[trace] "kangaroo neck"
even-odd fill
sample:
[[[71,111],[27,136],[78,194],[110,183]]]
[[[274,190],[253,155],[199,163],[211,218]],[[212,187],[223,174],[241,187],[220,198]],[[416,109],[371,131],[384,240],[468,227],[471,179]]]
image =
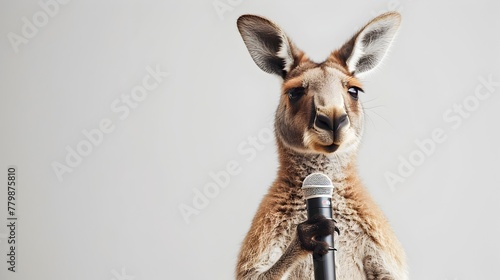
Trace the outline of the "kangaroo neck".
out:
[[[300,186],[305,177],[312,173],[322,173],[328,176],[334,184],[340,187],[344,185],[343,183],[348,177],[356,176],[355,167],[355,152],[347,153],[346,152],[342,153],[323,154],[303,153],[293,150],[278,142],[278,148],[280,165],[278,174],[279,179],[287,181],[295,186]]]

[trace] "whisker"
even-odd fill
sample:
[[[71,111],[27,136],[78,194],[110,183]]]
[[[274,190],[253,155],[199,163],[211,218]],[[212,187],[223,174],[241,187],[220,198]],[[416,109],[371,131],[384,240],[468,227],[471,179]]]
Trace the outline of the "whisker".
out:
[[[384,108],[387,106],[381,105],[376,105],[378,106],[368,107],[363,106],[363,109],[367,110],[379,108]]]
[[[396,128],[385,118],[375,111],[370,111],[368,112],[373,113],[386,122],[386,124],[390,126],[392,129],[396,130]]]
[[[375,128],[376,128],[376,125],[372,118],[369,114],[365,114],[367,121],[368,119]]]

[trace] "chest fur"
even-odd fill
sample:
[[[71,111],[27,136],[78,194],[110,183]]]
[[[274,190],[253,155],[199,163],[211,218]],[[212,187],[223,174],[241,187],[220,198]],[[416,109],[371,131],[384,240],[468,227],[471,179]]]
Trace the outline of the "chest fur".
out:
[[[305,200],[302,196],[296,196],[295,199],[284,199],[280,202],[274,201],[274,213],[270,213],[272,218],[274,218],[273,238],[272,242],[275,248],[276,255],[280,255],[287,247],[296,231],[297,225],[307,220],[307,212]],[[349,199],[342,196],[337,192],[334,192],[332,199],[332,214],[337,226],[341,232],[341,236],[335,236],[335,243],[337,247],[341,246],[343,250],[350,248],[364,233],[364,219],[359,215],[358,210],[354,208],[355,203]]]

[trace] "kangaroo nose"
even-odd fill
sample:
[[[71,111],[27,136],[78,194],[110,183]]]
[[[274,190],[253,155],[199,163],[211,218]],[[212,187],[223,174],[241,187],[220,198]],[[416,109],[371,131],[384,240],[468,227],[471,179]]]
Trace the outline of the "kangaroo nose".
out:
[[[347,114],[344,114],[336,118],[332,118],[326,115],[319,113],[318,113],[316,117],[315,124],[316,127],[320,129],[334,131],[332,132],[336,132],[340,130],[347,125],[349,121],[348,122]]]
[[[334,126],[333,119],[326,115],[318,113],[316,117],[315,124],[317,128],[325,130],[333,130],[333,124]]]
[[[344,127],[349,124],[349,120],[348,119],[347,114],[344,114],[342,115],[336,119],[335,120],[334,127],[334,131],[337,132],[339,131]]]

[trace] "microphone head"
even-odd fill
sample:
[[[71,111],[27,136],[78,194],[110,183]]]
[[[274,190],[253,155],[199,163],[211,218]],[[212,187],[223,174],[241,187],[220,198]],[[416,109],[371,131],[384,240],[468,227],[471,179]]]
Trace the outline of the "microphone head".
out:
[[[320,173],[312,173],[305,178],[302,185],[302,189],[304,192],[305,199],[308,199],[318,197],[327,197],[331,198],[333,191],[333,186],[332,182],[329,177],[324,174]]]

